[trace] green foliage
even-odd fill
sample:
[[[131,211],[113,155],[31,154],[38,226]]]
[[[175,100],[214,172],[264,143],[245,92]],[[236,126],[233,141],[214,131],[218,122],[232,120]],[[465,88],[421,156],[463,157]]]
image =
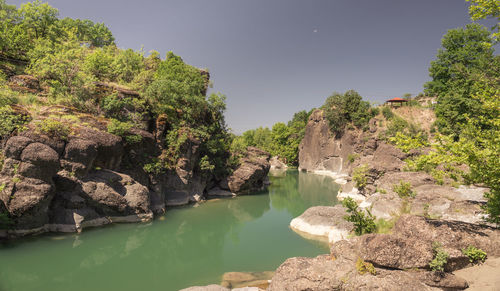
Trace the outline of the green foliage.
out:
[[[52,137],[57,137],[63,140],[66,140],[71,132],[71,128],[66,124],[60,121],[49,118],[48,118],[41,121],[35,123],[35,127],[38,132],[45,134]]]
[[[29,120],[27,117],[16,113],[10,106],[4,106],[0,108],[0,139],[7,137],[15,131],[23,128],[24,124],[28,122]]]
[[[364,275],[364,274],[368,273],[372,275],[376,275],[376,271],[372,263],[366,262],[360,258],[358,257],[356,264],[356,269],[360,275]]]
[[[362,97],[354,90],[349,90],[343,94],[335,93],[326,99],[325,103],[323,106],[326,118],[333,133],[337,135],[341,135],[348,124],[352,124],[357,127],[361,128],[366,125],[371,117],[373,117],[373,112],[369,110],[371,105],[366,101],[362,101]]]
[[[462,249],[462,253],[468,257],[471,264],[472,263],[476,263],[483,262],[486,260],[487,256],[486,252],[473,246],[468,246],[466,249]]]
[[[429,146],[429,144],[427,140],[427,137],[422,132],[418,132],[416,135],[412,136],[407,135],[401,132],[396,132],[395,136],[391,137],[389,137],[389,141],[404,152],[407,153],[411,150],[413,149],[417,149]]]
[[[363,165],[354,169],[352,173],[352,178],[355,183],[356,187],[359,189],[364,189],[365,186],[366,188],[367,183],[367,179],[368,169],[369,171],[368,165]]]
[[[465,0],[471,3],[469,7],[469,14],[472,20],[477,20],[489,18],[496,18],[497,22],[491,29],[493,31],[491,36],[494,40],[498,42],[500,35],[500,2],[496,0]]]
[[[383,106],[382,109],[382,113],[384,117],[388,120],[392,118],[394,115],[394,114],[391,109],[390,106]]]
[[[305,134],[305,128],[307,124],[307,121],[312,111],[307,112],[303,110],[294,114],[293,118],[287,124],[280,122],[273,125],[272,129],[260,127],[256,129],[244,132],[241,136],[235,137],[231,146],[232,152],[244,152],[248,146],[252,146],[260,148],[268,152],[274,156],[278,156],[280,160],[291,166],[298,166],[298,159],[299,145]]]
[[[358,154],[357,154],[352,153],[348,154],[347,158],[349,162],[349,163],[353,163],[359,156]]]
[[[433,242],[432,247],[433,247],[434,257],[432,261],[429,264],[430,269],[435,272],[440,272],[440,273],[444,272],[444,267],[446,264],[449,257],[449,254],[443,250],[441,244],[437,242]]]
[[[110,122],[107,127],[108,132],[112,134],[120,136],[125,138],[126,142],[130,144],[141,142],[142,138],[140,135],[133,134],[129,131],[135,126],[130,122],[123,122],[116,119],[111,119]]]
[[[492,40],[487,29],[478,24],[468,24],[465,29],[461,28],[449,30],[442,40],[442,49],[439,50],[435,61],[432,61],[429,70],[432,81],[425,84],[427,95],[438,95],[438,102],[435,107],[438,128],[442,133],[452,134],[456,140],[462,129],[462,125],[466,122],[466,114],[478,111],[481,106],[479,100],[471,97],[474,93],[476,81],[472,76],[479,74],[485,74],[493,78],[500,78],[499,58],[494,56],[494,50],[492,46]]]
[[[413,198],[417,195],[416,194],[412,189],[411,183],[407,182],[400,181],[400,183],[398,184],[394,184],[393,187],[393,191],[397,193],[398,194],[400,198]]]
[[[160,159],[156,158],[154,158],[151,163],[148,163],[143,166],[144,171],[147,173],[154,174],[158,175],[165,172],[166,168],[165,164]]]
[[[369,210],[366,210],[366,213],[359,209],[355,201],[352,198],[348,197],[342,201],[342,205],[346,208],[346,210],[349,214],[344,217],[345,220],[354,223],[354,231],[356,235],[360,235],[368,233],[372,233],[376,230],[376,226],[373,215],[371,214]]]

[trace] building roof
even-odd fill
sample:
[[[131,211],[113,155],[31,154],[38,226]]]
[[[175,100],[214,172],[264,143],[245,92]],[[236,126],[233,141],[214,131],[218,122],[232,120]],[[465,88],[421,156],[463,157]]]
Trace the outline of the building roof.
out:
[[[397,97],[394,98],[386,101],[387,102],[407,102],[409,101],[404,99]]]

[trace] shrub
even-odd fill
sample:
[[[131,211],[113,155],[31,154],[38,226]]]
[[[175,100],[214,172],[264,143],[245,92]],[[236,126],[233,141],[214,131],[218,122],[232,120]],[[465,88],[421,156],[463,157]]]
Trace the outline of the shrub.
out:
[[[393,191],[394,191],[398,194],[400,198],[413,198],[417,195],[416,194],[411,188],[411,183],[407,182],[400,181],[400,183],[398,184],[394,184],[393,187]]]
[[[0,139],[11,134],[13,132],[23,127],[24,124],[29,121],[28,117],[18,114],[13,111],[10,106],[5,106],[0,108]]]
[[[473,246],[469,246],[465,249],[462,249],[462,253],[468,257],[470,262],[471,263],[484,262],[486,259],[487,255],[484,251]]]
[[[395,136],[391,137],[389,137],[389,141],[404,152],[407,153],[411,150],[429,146],[429,144],[427,140],[427,136],[421,132],[419,132],[414,136],[409,135],[405,134],[402,132],[397,132]]]
[[[383,106],[382,109],[382,113],[384,117],[388,120],[392,118],[394,115],[394,114],[391,109],[390,106]]]
[[[347,158],[350,164],[351,163],[352,163],[360,156],[356,154],[349,154],[347,157]]]
[[[358,206],[352,198],[348,197],[341,202],[343,206],[350,215],[343,216],[345,220],[354,223],[354,231],[356,235],[361,235],[367,233],[371,233],[375,231],[376,227],[373,216],[368,209],[366,210],[366,214],[358,208]]]
[[[140,142],[143,138],[139,135],[131,134],[129,130],[133,128],[133,124],[130,122],[122,122],[116,119],[111,119],[111,120],[107,127],[108,132],[112,134],[120,136],[125,138],[126,142],[131,144]]]
[[[0,229],[7,229],[11,227],[13,223],[13,222],[8,215],[8,213],[0,212]]]
[[[364,165],[359,167],[358,167],[353,170],[352,177],[355,184],[358,189],[364,189],[365,186],[366,188],[367,182],[368,165]]]
[[[434,254],[434,256],[433,260],[429,263],[429,267],[430,267],[432,271],[439,272],[441,273],[444,272],[444,267],[446,264],[449,257],[449,254],[443,250],[442,249],[442,245],[438,242],[433,242],[432,246]]]
[[[356,268],[359,274],[362,275],[369,273],[372,275],[376,275],[376,271],[372,263],[366,262],[360,258],[358,257],[356,264]]]
[[[58,137],[63,140],[66,140],[71,132],[71,131],[70,127],[66,124],[59,121],[52,119],[48,118],[36,123],[35,122],[36,129],[38,132],[43,133],[49,136],[54,137]]]

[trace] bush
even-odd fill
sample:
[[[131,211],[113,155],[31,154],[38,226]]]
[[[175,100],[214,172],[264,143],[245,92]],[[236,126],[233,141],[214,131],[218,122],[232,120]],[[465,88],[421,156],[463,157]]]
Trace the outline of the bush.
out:
[[[397,132],[395,136],[391,137],[389,137],[389,141],[404,152],[407,153],[411,150],[413,149],[417,149],[429,146],[426,135],[421,132],[419,132],[414,136],[407,135],[401,132]]]
[[[66,124],[62,122],[52,119],[48,118],[36,123],[35,122],[36,131],[47,135],[51,137],[58,137],[63,140],[66,140],[71,132],[71,131],[70,127]]]
[[[369,273],[372,275],[376,275],[376,271],[372,263],[366,262],[360,258],[358,257],[356,264],[356,268],[359,274],[362,275]]]
[[[390,120],[394,115],[394,114],[391,109],[390,106],[383,106],[382,109],[382,113],[384,117],[388,120]]]
[[[140,142],[143,138],[139,135],[131,134],[129,130],[133,128],[133,124],[130,122],[122,122],[118,120],[114,119],[111,119],[111,120],[107,127],[108,132],[112,134],[120,136],[125,138],[126,142],[130,144]]]
[[[352,174],[352,178],[355,183],[356,187],[361,190],[365,188],[367,184],[367,179],[368,167],[367,165],[363,165],[354,169]]]
[[[18,114],[9,106],[0,107],[0,140],[4,137],[8,136],[15,131],[20,129],[29,121],[28,117]]]
[[[487,255],[484,251],[473,246],[469,246],[465,249],[462,249],[462,253],[468,257],[470,262],[471,263],[485,262]]]
[[[347,158],[350,164],[351,163],[352,163],[360,156],[356,154],[352,154],[352,153],[348,155]]]
[[[361,235],[367,233],[372,233],[376,230],[376,226],[373,215],[371,214],[369,210],[366,210],[366,214],[358,208],[358,206],[352,198],[348,197],[341,202],[343,206],[350,215],[343,216],[345,220],[354,223],[354,231],[356,235]]]
[[[400,183],[398,184],[394,184],[393,187],[393,191],[394,191],[398,194],[400,198],[413,198],[417,195],[416,194],[411,188],[411,183],[407,182],[400,181]]]
[[[446,264],[449,257],[449,254],[443,250],[442,251],[442,246],[441,244],[437,242],[433,242],[432,246],[434,254],[433,260],[429,263],[429,267],[432,269],[430,270],[441,273],[444,272],[444,267]]]

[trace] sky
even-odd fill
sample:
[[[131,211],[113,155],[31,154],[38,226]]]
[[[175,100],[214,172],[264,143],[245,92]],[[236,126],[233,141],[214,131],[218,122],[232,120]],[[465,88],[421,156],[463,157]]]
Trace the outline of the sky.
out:
[[[387,99],[408,93],[417,94],[423,90],[423,84],[429,80],[428,69],[430,62],[435,56],[442,37],[450,29],[466,26],[470,21],[465,0],[167,0],[160,1],[145,0],[47,0],[50,5],[59,9],[60,17],[82,18],[104,23],[113,31],[118,47],[139,50],[142,46],[145,51],[156,50],[164,57],[169,50],[181,56],[186,63],[197,67],[209,69],[214,87],[208,92],[221,92],[227,96],[226,123],[237,135],[246,130],[290,120],[295,112],[321,106],[333,92],[344,92],[351,89],[356,90],[368,101],[381,103]],[[19,5],[25,1],[6,0],[10,4]],[[493,22],[482,22],[491,27]]]

